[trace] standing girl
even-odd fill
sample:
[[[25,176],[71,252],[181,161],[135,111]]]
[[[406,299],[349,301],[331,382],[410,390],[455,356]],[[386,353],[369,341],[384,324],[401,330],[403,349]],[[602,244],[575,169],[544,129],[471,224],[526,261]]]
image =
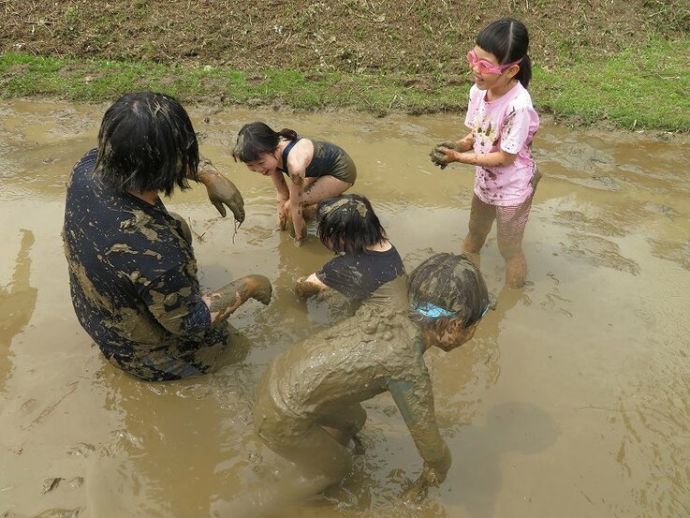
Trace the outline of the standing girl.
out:
[[[284,231],[290,217],[294,226],[296,244],[300,245],[306,234],[304,210],[324,199],[340,195],[354,184],[356,177],[356,166],[347,153],[337,145],[328,142],[299,137],[294,130],[286,129],[276,132],[263,122],[255,122],[244,125],[240,130],[233,153],[235,159],[245,163],[249,169],[272,178],[277,192],[277,212],[278,226]],[[283,175],[289,176],[291,181],[289,187]]]
[[[497,223],[497,235],[499,249],[506,262],[506,283],[511,287],[521,287],[526,280],[527,266],[522,247],[522,241],[538,176],[531,151],[533,137],[539,126],[539,118],[533,107],[527,87],[531,77],[531,62],[527,54],[529,40],[527,28],[520,21],[510,18],[502,18],[490,24],[480,32],[476,39],[476,46],[466,55],[476,83],[471,87],[465,125],[472,131],[456,142],[439,144],[431,153],[432,161],[443,168],[452,161],[475,165],[475,179],[468,234],[463,243],[464,252],[478,253],[483,245],[495,219]]]

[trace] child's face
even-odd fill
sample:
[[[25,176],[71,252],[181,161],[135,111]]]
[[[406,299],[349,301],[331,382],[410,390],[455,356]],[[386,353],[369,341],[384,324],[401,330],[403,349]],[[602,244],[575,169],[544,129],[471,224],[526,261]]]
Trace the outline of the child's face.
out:
[[[442,318],[433,326],[426,331],[425,336],[426,341],[429,346],[433,345],[447,352],[459,347],[471,339],[474,335],[477,327],[477,322],[468,328],[464,327],[464,322],[456,318]]]
[[[468,53],[468,58],[470,69],[474,75],[474,79],[475,83],[480,90],[486,90],[504,87],[515,75],[519,70],[518,65],[513,65],[501,71],[503,67],[499,65],[498,60],[495,55],[482,49],[481,47],[475,46],[473,50]],[[472,59],[469,58],[472,53]]]
[[[266,176],[277,170],[279,164],[277,159],[274,154],[268,153],[262,153],[257,160],[246,162],[246,166],[250,170]]]

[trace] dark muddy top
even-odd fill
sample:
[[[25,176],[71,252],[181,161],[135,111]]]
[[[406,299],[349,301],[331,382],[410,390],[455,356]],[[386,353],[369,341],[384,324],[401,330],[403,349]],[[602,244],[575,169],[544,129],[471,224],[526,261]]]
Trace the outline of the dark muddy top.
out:
[[[201,298],[196,263],[191,245],[184,237],[180,221],[169,214],[159,198],[154,206],[129,194],[118,192],[103,183],[94,172],[96,150],[91,150],[77,164],[72,172],[67,191],[63,236],[69,271],[72,302],[80,323],[111,362],[135,376],[148,380],[171,380],[201,373],[209,368],[196,355],[207,346],[226,341],[226,327],[212,328],[209,310]]]
[[[316,275],[327,286],[338,291],[350,299],[358,301],[365,299],[384,284],[391,281],[405,273],[404,267],[400,256],[394,246],[390,250],[380,252],[367,250],[363,253],[355,255],[347,254],[341,255],[326,263]]]
[[[312,160],[307,166],[305,172],[305,176],[309,178],[317,178],[326,175],[330,175],[348,183],[354,184],[357,174],[355,165],[351,158],[343,149],[336,145],[328,142],[315,140],[311,139],[314,148]],[[286,166],[280,171],[289,176],[288,163],[288,156],[292,148],[300,139],[299,138],[290,142],[285,148],[282,155],[283,162]]]

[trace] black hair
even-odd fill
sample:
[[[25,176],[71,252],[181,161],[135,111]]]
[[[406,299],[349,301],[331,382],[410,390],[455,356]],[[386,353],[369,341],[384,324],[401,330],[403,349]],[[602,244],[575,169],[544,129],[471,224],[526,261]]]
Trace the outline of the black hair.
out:
[[[196,178],[199,159],[197,138],[188,115],[182,106],[173,98],[164,94],[151,92],[127,93],[109,107],[102,120],[98,136],[98,151],[96,168],[102,180],[121,192],[142,192],[149,191],[164,192],[166,196],[171,195],[176,185],[182,189],[189,188],[188,177]]]
[[[376,244],[386,239],[386,233],[367,198],[357,194],[345,194],[340,196],[322,200],[317,206],[317,234],[323,244],[337,253],[344,252],[350,254],[363,253],[368,247]]]
[[[456,317],[462,320],[466,328],[479,321],[490,302],[489,296],[485,282],[479,270],[466,256],[447,253],[438,253],[423,261],[410,275],[408,279],[408,294],[411,307],[410,318],[419,325],[426,326],[433,324],[436,320],[424,316],[415,311],[418,306],[426,304],[432,304],[454,313]]]
[[[269,153],[274,153],[279,143],[281,137],[290,141],[297,139],[297,133],[291,129],[285,128],[278,132],[276,132],[266,124],[262,122],[254,122],[243,125],[238,134],[237,141],[232,154],[234,159],[245,163],[258,160],[262,154]]]
[[[476,43],[480,48],[494,55],[497,59],[499,64],[506,64],[520,60],[519,65],[520,69],[515,77],[527,89],[532,75],[531,66],[531,61],[528,55],[529,37],[527,28],[523,23],[513,18],[505,17],[493,22],[484,28],[477,36]]]

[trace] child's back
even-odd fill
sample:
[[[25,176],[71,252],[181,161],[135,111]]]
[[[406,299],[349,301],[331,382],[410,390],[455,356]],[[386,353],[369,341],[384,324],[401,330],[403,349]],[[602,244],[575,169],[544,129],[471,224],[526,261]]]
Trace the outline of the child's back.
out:
[[[421,359],[423,353],[415,343],[417,329],[409,320],[406,309],[365,304],[353,316],[289,349],[274,360],[266,376],[268,380],[267,393],[274,403],[296,417],[317,418],[323,410],[328,411],[343,404],[359,403],[387,390],[389,379],[408,379],[428,375]]]

